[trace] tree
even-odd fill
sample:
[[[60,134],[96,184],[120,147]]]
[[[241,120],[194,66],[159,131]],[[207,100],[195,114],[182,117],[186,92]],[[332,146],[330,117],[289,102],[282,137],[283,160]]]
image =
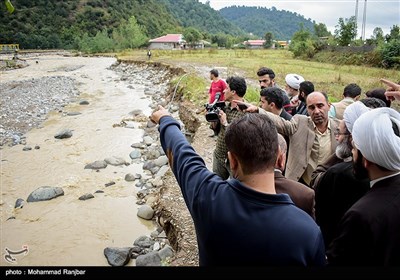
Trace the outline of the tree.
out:
[[[389,42],[392,40],[400,39],[400,29],[399,25],[393,25],[390,31],[390,34],[386,35],[386,41]]]
[[[311,58],[313,57],[315,53],[315,49],[313,45],[313,42],[311,34],[308,30],[304,29],[304,25],[300,24],[300,30],[295,33],[292,38],[289,48],[290,51],[292,51],[295,57],[300,57]]]
[[[376,27],[373,31],[373,33],[371,37],[371,38],[376,44],[383,43],[384,41],[384,34],[382,28],[378,27]]]
[[[189,43],[192,47],[202,38],[201,35],[200,31],[193,27],[189,27],[187,28],[186,28],[183,34],[184,37],[187,43]]]
[[[270,48],[272,45],[273,36],[271,32],[267,32],[264,37],[265,41],[264,46],[266,48]]]
[[[348,19],[339,18],[338,26],[337,24],[336,26],[335,33],[335,37],[337,40],[340,46],[347,46],[350,44],[357,34],[357,24],[354,16],[353,16]]]
[[[317,24],[315,22],[314,27],[314,33],[316,37],[327,37],[331,36],[331,34],[328,30],[325,24],[321,23]]]
[[[136,48],[141,46],[145,44],[148,39],[146,35],[143,27],[137,23],[136,18],[133,16],[129,18],[128,22],[124,22],[113,32],[112,37],[116,43],[117,47],[119,50]]]

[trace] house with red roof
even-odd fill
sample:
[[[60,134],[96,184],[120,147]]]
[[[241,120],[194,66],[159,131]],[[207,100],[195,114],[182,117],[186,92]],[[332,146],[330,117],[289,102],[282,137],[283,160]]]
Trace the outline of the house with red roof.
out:
[[[260,49],[264,48],[265,40],[248,40],[243,43],[246,47],[246,48],[253,49]]]
[[[186,47],[186,42],[184,39],[182,34],[169,34],[153,39],[149,40],[150,46],[149,44],[149,49],[160,49],[169,50],[178,49],[182,49]]]

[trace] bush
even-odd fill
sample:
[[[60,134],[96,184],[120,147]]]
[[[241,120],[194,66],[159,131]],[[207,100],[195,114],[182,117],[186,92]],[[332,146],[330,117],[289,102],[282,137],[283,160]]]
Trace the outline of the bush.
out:
[[[381,46],[380,45],[379,52],[382,58],[382,66],[386,68],[391,68],[400,69],[400,39],[396,39],[391,41]]]

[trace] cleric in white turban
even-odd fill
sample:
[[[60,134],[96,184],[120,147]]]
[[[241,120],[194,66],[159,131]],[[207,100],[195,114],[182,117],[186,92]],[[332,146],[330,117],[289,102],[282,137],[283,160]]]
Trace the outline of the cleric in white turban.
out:
[[[371,188],[343,215],[339,224],[336,229],[336,235],[330,244],[326,253],[329,265],[361,267],[399,267],[400,263],[400,142],[400,113],[390,108],[377,108],[363,114],[355,121],[352,131],[353,145],[357,150],[353,155],[354,172],[357,166],[369,176]]]
[[[372,109],[365,106],[362,102],[358,101],[357,101],[346,107],[346,108],[343,115],[343,119],[347,128],[350,133],[352,133],[353,126],[355,122],[363,113],[367,112]]]
[[[367,160],[391,171],[400,171],[400,139],[399,135],[400,125],[400,113],[390,108],[377,108],[361,115],[354,123],[352,134],[353,140],[357,148]]]

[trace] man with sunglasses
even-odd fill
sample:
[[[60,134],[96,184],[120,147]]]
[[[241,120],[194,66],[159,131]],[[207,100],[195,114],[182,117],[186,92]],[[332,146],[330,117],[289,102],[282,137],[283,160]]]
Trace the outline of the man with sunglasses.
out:
[[[325,162],[322,166],[318,166],[316,171],[313,172],[313,179],[310,186],[315,190],[315,208],[316,222],[320,227],[323,234],[326,248],[332,241],[338,225],[345,212],[361,197],[369,190],[369,180],[366,178],[360,179],[356,178],[353,172],[352,151],[352,137],[351,133],[353,125],[359,116],[370,110],[362,103],[358,101],[348,106],[344,112],[344,119],[340,121],[338,126],[334,133],[338,144],[336,148],[334,156],[330,157],[330,162]]]

